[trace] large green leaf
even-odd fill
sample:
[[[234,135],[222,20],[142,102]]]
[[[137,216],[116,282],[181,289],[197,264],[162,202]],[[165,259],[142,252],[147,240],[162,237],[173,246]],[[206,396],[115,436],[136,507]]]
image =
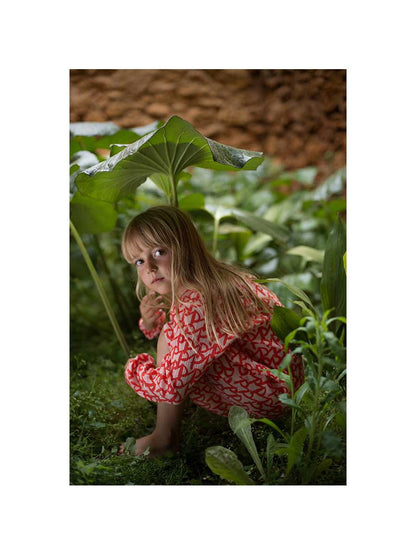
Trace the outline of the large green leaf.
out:
[[[110,149],[111,146],[118,143],[131,143],[160,127],[163,123],[158,120],[146,126],[129,129],[121,128],[112,122],[79,122],[70,124],[70,154],[71,158],[78,150],[87,150],[91,152],[95,152],[99,149]]]
[[[110,231],[114,228],[117,220],[118,214],[113,205],[107,202],[89,198],[82,195],[77,192],[70,201],[70,217],[72,221],[79,233],[100,233]]]
[[[176,196],[176,180],[181,171],[190,166],[197,166],[219,170],[254,170],[262,163],[263,159],[262,153],[233,148],[216,142],[203,136],[189,123],[177,116],[172,116],[162,127],[149,133],[140,139],[128,145],[122,150],[105,161],[81,172],[76,179],[76,185],[82,194],[98,199],[113,202],[131,193],[150,176],[168,176],[172,189],[172,197]],[[156,177],[155,181],[161,180]]]
[[[243,210],[235,208],[231,210],[233,216],[253,230],[257,232],[260,232],[270,236],[280,245],[286,245],[289,235],[289,231],[285,227]]]
[[[287,335],[295,329],[300,326],[301,317],[294,311],[288,308],[280,306],[274,306],[273,316],[270,324],[273,330],[278,337],[284,341]]]
[[[255,483],[252,480],[245,471],[241,462],[233,451],[230,450],[221,446],[214,446],[207,449],[205,453],[205,460],[212,472],[231,482],[233,482],[239,485],[251,485]]]
[[[221,206],[223,205],[210,202],[205,204],[205,209],[214,219],[218,225],[221,220],[227,218],[233,218],[244,224],[248,228],[256,232],[259,232],[272,238],[279,244],[285,246],[289,236],[289,232],[287,228],[244,210],[230,206]]]
[[[288,250],[286,253],[287,254],[300,256],[304,258],[308,261],[312,261],[322,263],[324,256],[324,252],[308,246],[303,245],[299,245]]]
[[[297,430],[291,438],[288,447],[288,461],[286,469],[286,476],[289,474],[294,464],[298,461],[302,454],[303,448],[304,443],[308,435],[308,431],[306,427],[302,427]]]
[[[252,419],[250,419],[246,410],[237,406],[232,406],[229,411],[228,418],[229,424],[232,430],[239,438],[243,443],[249,452],[259,471],[263,478],[266,478],[265,472],[259,457],[258,453],[252,434],[251,427]]]
[[[259,283],[274,283],[272,282],[280,283],[284,286],[290,291],[298,297],[313,309],[314,307],[312,302],[305,292],[299,288],[292,284],[290,284],[278,278],[268,278],[264,279],[255,280]]]
[[[97,157],[94,153],[87,150],[79,150],[71,157],[70,170],[70,194],[73,195],[77,189],[75,185],[75,180],[79,172],[95,164],[99,163],[99,159]]]
[[[334,309],[332,316],[346,316],[346,277],[344,265],[344,255],[346,251],[346,233],[345,224],[339,216],[329,235],[324,257],[323,270],[321,284],[321,294],[323,309],[325,311],[330,309]]]

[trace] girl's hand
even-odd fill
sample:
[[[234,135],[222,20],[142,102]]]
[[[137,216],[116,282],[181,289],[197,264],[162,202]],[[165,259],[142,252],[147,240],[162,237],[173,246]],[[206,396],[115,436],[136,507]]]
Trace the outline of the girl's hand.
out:
[[[162,296],[157,296],[156,292],[151,292],[144,296],[140,304],[140,308],[141,316],[143,320],[144,327],[149,330],[153,329],[156,326],[157,320],[160,315],[165,304],[164,300]]]

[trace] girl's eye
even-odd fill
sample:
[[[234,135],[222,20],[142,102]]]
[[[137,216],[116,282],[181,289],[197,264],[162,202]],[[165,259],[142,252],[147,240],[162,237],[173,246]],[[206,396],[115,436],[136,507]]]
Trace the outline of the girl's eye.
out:
[[[138,259],[135,263],[136,266],[141,266],[143,264],[143,260],[142,259]]]
[[[158,249],[154,251],[154,256],[157,257],[163,256],[165,253],[166,252],[162,249]]]

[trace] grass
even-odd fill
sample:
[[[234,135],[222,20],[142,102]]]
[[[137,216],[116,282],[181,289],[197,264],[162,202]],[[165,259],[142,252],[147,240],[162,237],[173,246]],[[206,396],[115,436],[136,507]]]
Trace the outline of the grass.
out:
[[[180,453],[160,459],[116,455],[119,445],[129,437],[140,437],[153,431],[156,415],[156,405],[137,396],[124,380],[124,361],[107,355],[89,359],[85,352],[83,357],[79,354],[73,355],[71,362],[71,376],[70,413],[71,417],[70,440],[70,485],[222,485],[230,483],[211,472],[205,462],[205,450],[214,445],[220,445],[234,451],[243,464],[246,471],[258,481],[258,474],[251,458],[243,445],[229,427],[227,419],[209,412],[189,402],[185,409]],[[269,427],[259,424],[253,427],[253,436],[263,459]],[[345,484],[345,467],[341,463],[326,474],[324,483]],[[289,419],[279,423],[284,428],[289,428]],[[114,352],[117,353],[117,345],[113,344]]]
[[[179,454],[161,459],[151,459],[117,455],[119,445],[129,437],[137,438],[152,432],[156,416],[156,405],[139,397],[124,381],[124,356],[111,336],[106,340],[101,336],[89,337],[88,350],[85,343],[81,346],[78,342],[84,334],[79,328],[72,338],[70,378],[70,485],[194,485],[227,483],[210,471],[205,462],[205,449],[215,443],[234,449],[249,466],[252,462],[239,441],[229,428],[227,419],[211,413],[189,402],[185,410],[182,432],[181,450]],[[152,344],[136,336],[137,350],[152,352]],[[96,349],[101,337],[102,349]],[[98,357],[93,353],[100,352]]]
[[[233,451],[243,464],[246,471],[256,483],[261,483],[258,472],[248,452],[229,426],[227,419],[200,408],[189,401],[185,409],[182,431],[181,449],[179,453],[162,459],[153,459],[117,454],[120,444],[130,437],[138,438],[148,434],[154,429],[156,417],[156,405],[141,398],[124,381],[125,356],[110,329],[99,328],[94,332],[94,327],[73,323],[71,339],[70,394],[70,485],[229,485],[230,483],[211,471],[205,461],[205,450],[215,445],[219,445]],[[338,485],[346,483],[344,459],[342,458],[314,483]],[[271,430],[269,426],[258,423],[252,426],[253,436],[262,460],[266,460],[267,437]],[[148,352],[154,355],[156,341],[148,342],[138,330],[128,337],[129,345],[134,345],[136,352]],[[280,472],[277,466],[273,472],[273,483],[301,483],[295,472],[288,481],[280,478]],[[287,432],[290,428],[290,419],[289,415],[277,424]]]

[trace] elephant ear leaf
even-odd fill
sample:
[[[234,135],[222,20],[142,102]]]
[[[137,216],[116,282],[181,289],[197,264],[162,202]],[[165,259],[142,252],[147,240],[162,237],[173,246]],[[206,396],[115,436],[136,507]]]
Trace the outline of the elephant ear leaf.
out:
[[[118,215],[112,204],[91,198],[85,197],[77,192],[70,201],[70,217],[72,222],[80,233],[88,233],[95,234],[110,231],[115,227]]]
[[[172,187],[171,196],[176,196],[175,187],[180,174],[186,167],[195,166],[219,170],[254,170],[261,164],[264,158],[261,152],[255,152],[235,148],[221,144],[204,137],[188,122],[177,116],[172,116],[163,126],[128,145],[105,161],[84,170],[77,175],[75,182],[81,194],[103,201],[114,202],[131,193],[150,176],[157,183],[168,179]]]
[[[251,151],[239,149],[222,144],[207,138],[205,138],[210,149],[212,157],[205,162],[201,163],[201,167],[220,170],[238,170],[242,169],[247,170],[255,170],[262,162],[264,158],[261,152]]]

